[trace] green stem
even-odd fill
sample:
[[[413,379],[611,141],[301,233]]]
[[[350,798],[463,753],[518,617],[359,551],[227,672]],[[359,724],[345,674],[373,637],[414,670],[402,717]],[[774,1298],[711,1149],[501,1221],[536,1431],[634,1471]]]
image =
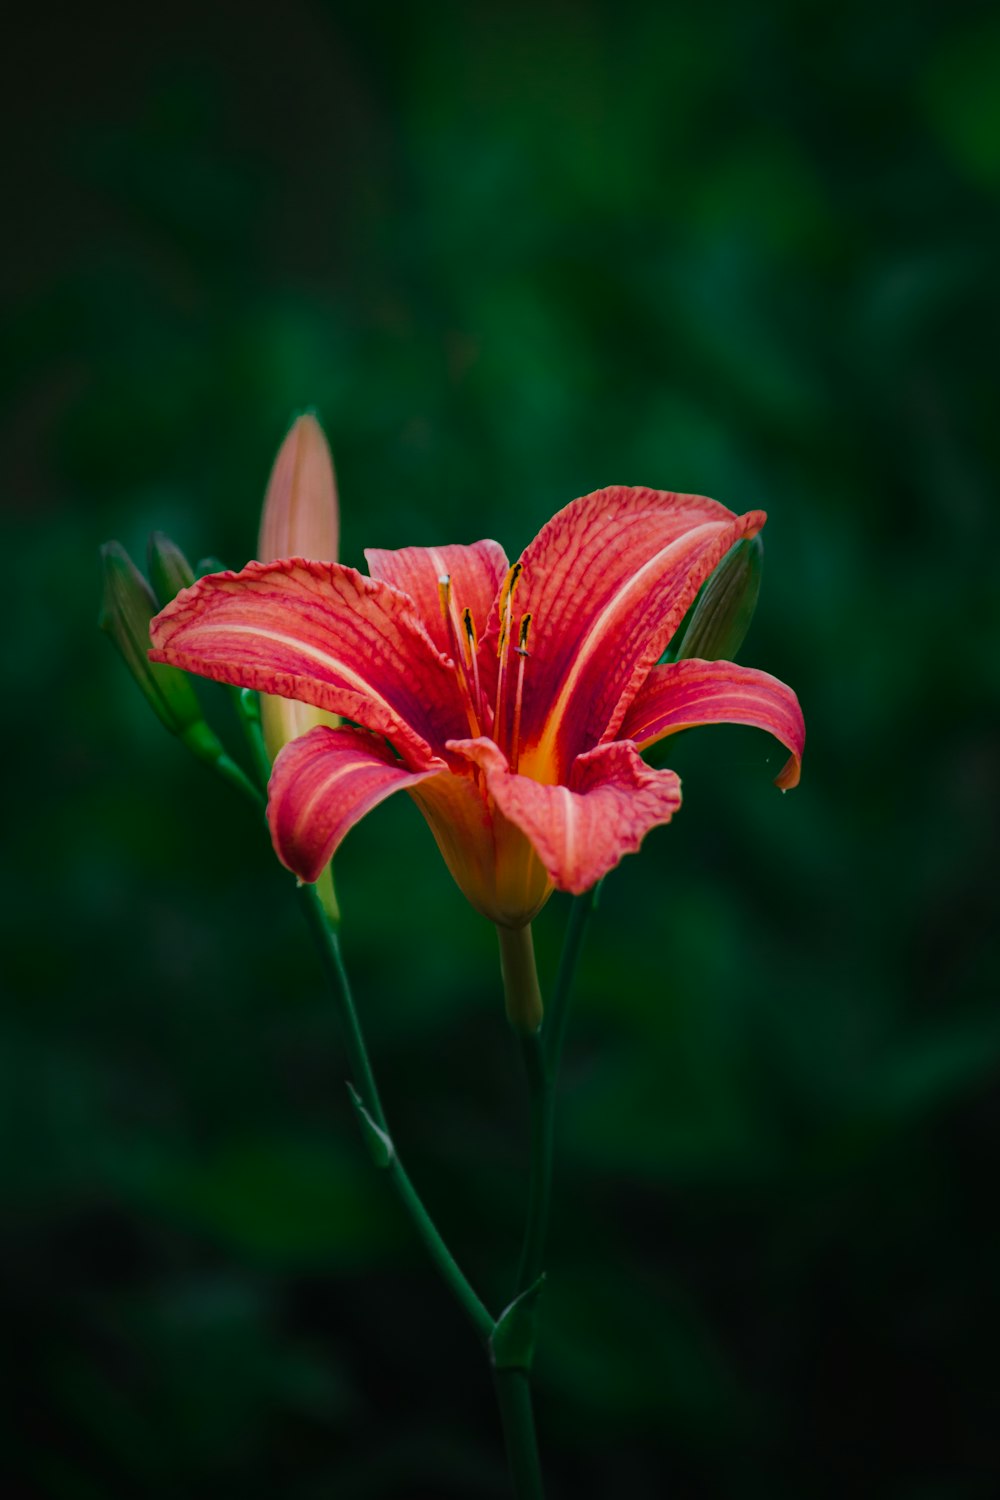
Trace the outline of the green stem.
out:
[[[584,939],[593,913],[597,906],[602,882],[598,883],[573,901],[552,997],[546,1011],[542,1040],[553,1077],[558,1068],[567,1027],[573,983]]]
[[[519,1295],[535,1282],[543,1270],[553,1174],[555,1098],[552,1070],[547,1060],[541,1034],[521,1037],[521,1054],[528,1086],[530,1133],[530,1159],[528,1201],[524,1235],[514,1294]]]
[[[517,929],[497,925],[507,1018],[512,1026],[521,1036],[536,1034],[542,1023],[543,1009],[537,973],[530,923]]]
[[[233,694],[239,717],[243,726],[255,770],[262,786],[267,787],[271,772],[271,760],[266,747],[261,726],[259,694],[250,689],[234,688]]]
[[[258,810],[262,808],[265,800],[259,788],[255,786],[239,765],[227,755],[223,754],[209,764],[217,771],[222,777],[254,803]]]
[[[527,1371],[519,1369],[495,1370],[495,1385],[501,1416],[513,1493],[516,1500],[544,1500],[544,1496],[532,1405],[530,1382]]]
[[[302,883],[296,889],[308,925],[315,939],[337,999],[337,1008],[351,1077],[366,1108],[378,1126],[388,1134],[386,1120],[365,1044],[341,950],[338,934],[330,925],[314,885]]]
[[[358,1019],[337,933],[329,924],[321,902],[313,886],[304,884],[298,888],[306,919],[316,939],[333,986],[350,1072],[363,1104],[378,1127],[391,1139]],[[431,1219],[393,1146],[386,1169],[397,1195],[432,1259],[484,1343],[489,1340],[496,1322],[461,1270]]]
[[[529,1102],[530,1164],[527,1214],[515,1290],[515,1297],[534,1283],[543,1270],[554,1166],[554,1136],[557,1072],[568,1021],[572,984],[589,920],[597,900],[597,887],[576,899],[572,907],[552,998],[540,1029],[520,1038]]]

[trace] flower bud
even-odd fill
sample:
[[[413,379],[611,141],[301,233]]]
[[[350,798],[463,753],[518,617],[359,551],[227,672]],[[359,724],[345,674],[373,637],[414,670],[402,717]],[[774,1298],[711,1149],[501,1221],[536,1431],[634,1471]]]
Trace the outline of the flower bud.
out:
[[[337,561],[339,543],[339,506],[331,453],[320,423],[308,412],[296,418],[284,440],[273,465],[265,497],[259,531],[258,560],[266,562],[288,557],[300,557],[317,561]],[[337,727],[338,716],[301,702],[261,693],[260,700],[261,727],[267,752],[272,762],[286,744],[320,725]],[[330,921],[339,923],[339,913],[329,864],[315,884]]]
[[[696,658],[707,660],[734,660],[747,634],[755,610],[761,583],[763,547],[760,535],[740,540],[726,554],[703,586],[688,617],[671,644],[669,660]]]
[[[287,557],[303,557],[311,560],[336,561],[339,541],[339,510],[332,458],[323,431],[315,417],[307,413],[296,419],[279,449],[266,492],[259,531],[258,558],[265,562]],[[336,716],[306,704],[265,694],[261,696],[261,723],[266,746],[272,762],[285,744],[323,723],[333,728],[340,722]]]
[[[103,596],[98,625],[110,636],[151,706],[167,729],[180,737],[204,745],[203,731],[210,735],[192,684],[187,674],[177,668],[149,661],[150,621],[157,610],[157,604],[149,585],[120,544],[112,540],[100,548],[103,577]]]
[[[270,476],[260,524],[258,558],[264,562],[294,556],[320,561],[337,561],[339,545],[339,511],[332,457],[320,424],[312,414],[304,414],[296,419],[281,445]]]
[[[180,548],[163,532],[154,532],[148,540],[148,571],[154,593],[161,607],[165,607],[184,588],[194,583],[195,573]]]

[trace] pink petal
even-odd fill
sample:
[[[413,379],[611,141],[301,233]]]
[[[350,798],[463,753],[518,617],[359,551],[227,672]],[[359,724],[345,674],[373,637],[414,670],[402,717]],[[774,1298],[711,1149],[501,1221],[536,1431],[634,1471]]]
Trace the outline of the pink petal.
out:
[[[448,576],[451,581],[451,595],[460,622],[463,610],[470,609],[478,638],[483,638],[492,605],[509,567],[503,548],[496,541],[485,540],[469,545],[450,545],[428,548],[412,546],[397,550],[365,549],[371,576],[389,583],[412,599],[418,616],[440,650],[451,657],[455,653],[442,615],[439,592],[439,579]]]
[[[284,865],[308,883],[316,880],[351,827],[365,814],[394,792],[412,786],[436,773],[434,768],[409,772],[382,740],[362,730],[320,727],[287,745],[277,758],[269,784],[268,820],[276,853]]]
[[[573,765],[569,786],[543,784],[509,770],[505,756],[492,741],[482,738],[449,743],[448,749],[464,755],[482,768],[491,797],[505,817],[528,836],[555,887],[578,894],[590,888],[628,853],[636,852],[649,829],[670,820],[681,802],[680,781],[673,771],[652,769],[645,764],[632,744],[619,742],[602,745],[579,757]]]
[[[442,659],[414,614],[411,602],[392,588],[337,564],[288,559],[269,564],[251,563],[240,573],[210,575],[184,591],[152,622],[153,660],[166,662],[215,679],[298,700],[341,715],[390,738],[410,765],[425,767],[435,745],[450,735],[468,732],[453,668]]]
[[[742,536],[755,535],[766,519],[759,510],[740,517],[708,498],[618,486],[598,491],[566,506],[542,530],[522,555],[523,571],[512,600],[514,625],[527,610],[532,616],[521,723],[521,768],[545,781],[560,779],[579,752],[614,736],[631,701],[676,628],[700,586],[731,545]],[[492,620],[491,637],[497,639],[497,619]]]
[[[798,784],[805,736],[803,716],[795,693],[778,679],[766,673],[725,661],[708,662],[693,658],[653,668],[626,715],[619,732],[622,739],[634,741],[641,749],[668,735],[696,725],[721,722],[741,724],[766,730],[792,753],[775,782],[784,791]]]

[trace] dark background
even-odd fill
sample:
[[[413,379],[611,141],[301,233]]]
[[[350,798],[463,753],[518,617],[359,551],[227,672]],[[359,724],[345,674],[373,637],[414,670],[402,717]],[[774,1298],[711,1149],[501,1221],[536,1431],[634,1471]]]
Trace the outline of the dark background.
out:
[[[997,203],[1000,186],[1000,21],[988,4],[412,5],[291,3],[24,11],[5,37],[3,230],[6,776],[0,1072],[5,1463],[20,1495],[85,1500],[234,1495],[302,1500],[504,1495],[503,1463],[485,1362],[355,1136],[331,1007],[288,883],[244,805],[159,729],[97,625],[97,544],[113,534],[140,557],[153,527],[238,566],[252,554],[267,471],[292,412],[315,404],[334,445],[343,509],[343,550],[497,536],[513,556],[558,506],[607,482],[692,490],[770,513],[762,604],[741,656],[796,687],[810,727],[802,788],[783,798],[770,785],[783,754],[761,734],[720,727],[676,743],[686,806],[608,881],[582,969],[562,1088],[556,1213],[537,1380],[540,1429],[552,1496],[970,1499],[1000,1493],[996,1195],[1000,1133],[992,738],[996,721]],[[524,1108],[516,1056],[503,1021],[493,933],[456,892],[412,803],[397,797],[352,832],[337,862],[345,942],[390,1116],[415,1178],[483,1295],[500,1306],[513,1270],[524,1185]],[[535,924],[544,981],[551,981],[568,905],[557,896]]]

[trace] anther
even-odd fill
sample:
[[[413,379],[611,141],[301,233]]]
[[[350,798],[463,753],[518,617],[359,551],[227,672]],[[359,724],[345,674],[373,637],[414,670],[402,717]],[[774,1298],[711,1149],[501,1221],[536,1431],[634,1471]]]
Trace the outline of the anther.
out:
[[[449,622],[450,616],[450,607],[451,585],[450,575],[441,575],[437,581],[439,600],[442,616],[446,626]]]
[[[474,694],[474,701],[478,718],[482,712],[482,693],[478,661],[478,643],[476,631],[471,609],[467,607],[463,612],[462,621],[465,632],[469,663],[472,671]]]

